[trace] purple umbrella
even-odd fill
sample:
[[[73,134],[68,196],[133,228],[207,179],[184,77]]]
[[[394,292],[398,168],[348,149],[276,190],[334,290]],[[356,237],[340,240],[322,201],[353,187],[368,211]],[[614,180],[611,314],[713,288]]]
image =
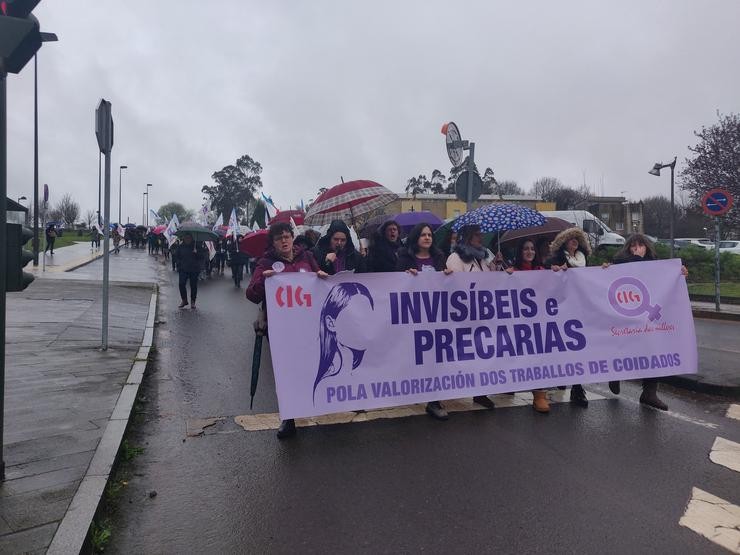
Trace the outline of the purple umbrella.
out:
[[[420,223],[425,223],[430,225],[433,232],[444,223],[443,220],[433,213],[429,211],[411,211],[409,212],[404,212],[394,216],[389,217],[388,219],[393,219],[405,233],[409,233],[414,226]]]
[[[445,222],[433,213],[429,211],[409,211],[394,215],[384,215],[376,216],[367,221],[361,231],[360,236],[364,238],[370,238],[376,230],[386,222],[392,220],[398,224],[402,235],[406,236],[417,223],[424,223],[429,224],[433,232]]]

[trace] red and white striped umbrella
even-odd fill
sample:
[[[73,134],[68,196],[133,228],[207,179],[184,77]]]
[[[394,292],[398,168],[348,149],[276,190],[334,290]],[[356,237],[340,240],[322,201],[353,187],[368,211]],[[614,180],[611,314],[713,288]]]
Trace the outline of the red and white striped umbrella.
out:
[[[378,183],[367,180],[356,180],[337,185],[320,195],[309,208],[304,221],[306,225],[325,225],[336,219],[352,221],[358,216],[382,207],[397,199],[398,195]]]

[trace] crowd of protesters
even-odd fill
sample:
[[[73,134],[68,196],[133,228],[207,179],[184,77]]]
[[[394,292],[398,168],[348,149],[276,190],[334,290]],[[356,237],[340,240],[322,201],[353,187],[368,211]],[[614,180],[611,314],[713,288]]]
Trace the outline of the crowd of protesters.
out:
[[[516,273],[523,271],[572,271],[586,266],[591,252],[588,236],[580,229],[575,227],[559,232],[553,240],[527,236],[518,241],[513,259],[507,261],[500,251],[495,253],[483,244],[483,234],[478,226],[466,226],[453,235],[445,251],[434,245],[433,227],[424,223],[417,224],[409,233],[403,244],[400,238],[400,226],[390,219],[376,231],[368,247],[354,244],[350,230],[344,222],[335,219],[320,239],[314,231],[295,237],[290,223],[276,223],[269,227],[267,252],[258,261],[246,291],[247,298],[265,310],[265,280],[278,272],[314,272],[321,278],[342,272],[406,272],[415,276],[420,272],[434,271],[443,273],[504,271],[515,279]],[[650,240],[642,234],[633,234],[613,257],[613,264],[656,259],[655,251]],[[668,406],[657,396],[657,379],[642,380],[641,403],[666,411]],[[581,384],[571,386],[570,402],[578,407],[588,408],[588,398]],[[546,390],[534,390],[533,407],[538,413],[547,413],[550,409]],[[432,401],[426,404],[426,412],[435,419],[445,420],[449,417],[442,401]],[[287,438],[296,433],[294,420],[283,420],[278,430],[278,438]],[[489,396],[475,396],[473,402],[489,409],[495,408],[494,402]],[[620,382],[609,382],[609,388],[615,394],[620,394]],[[687,275],[687,269],[682,266],[681,273]],[[603,264],[606,271],[610,264]]]

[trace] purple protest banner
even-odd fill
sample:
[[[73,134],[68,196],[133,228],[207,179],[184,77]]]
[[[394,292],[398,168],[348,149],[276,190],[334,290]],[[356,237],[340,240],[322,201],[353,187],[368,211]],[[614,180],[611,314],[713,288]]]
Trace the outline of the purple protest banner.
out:
[[[572,269],[564,272],[538,271],[518,272],[454,273],[448,276],[438,272],[366,274],[345,273],[323,280],[310,273],[279,273],[266,280],[270,344],[281,418],[307,417],[346,411],[386,407],[566,385],[692,373],[697,372],[697,350],[693,319],[685,279],[681,274],[679,259]]]

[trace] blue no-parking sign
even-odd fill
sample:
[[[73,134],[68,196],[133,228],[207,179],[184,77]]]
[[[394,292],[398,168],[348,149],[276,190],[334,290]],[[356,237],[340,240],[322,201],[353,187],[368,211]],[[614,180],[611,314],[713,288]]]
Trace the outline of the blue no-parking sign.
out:
[[[733,206],[733,198],[730,192],[726,190],[718,188],[714,188],[706,192],[702,198],[701,202],[704,213],[709,216],[721,216],[727,213]]]

